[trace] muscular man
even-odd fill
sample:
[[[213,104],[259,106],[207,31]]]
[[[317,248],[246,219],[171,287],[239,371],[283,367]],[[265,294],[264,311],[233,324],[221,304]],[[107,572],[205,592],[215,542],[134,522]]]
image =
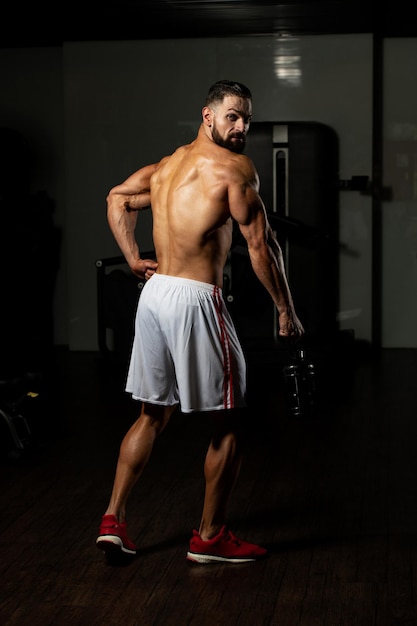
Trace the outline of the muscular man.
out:
[[[107,200],[109,226],[133,273],[146,281],[137,308],[135,332],[126,390],[142,403],[140,416],[127,433],[121,445],[113,488],[96,543],[106,553],[114,550],[136,555],[137,548],[127,535],[126,506],[129,495],[149,459],[156,437],[161,433],[177,406],[184,413],[211,412],[213,419],[213,434],[204,462],[205,494],[199,529],[192,532],[187,558],[198,563],[217,561],[237,562],[252,561],[266,556],[266,549],[237,538],[226,526],[227,503],[240,468],[239,431],[240,413],[245,407],[246,365],[234,326],[222,297],[223,270],[232,241],[232,220],[237,223],[246,242],[253,270],[270,295],[278,311],[280,337],[299,339],[304,331],[295,311],[285,272],[281,249],[268,222],[264,205],[259,193],[258,175],[253,163],[243,152],[252,114],[252,95],[243,84],[225,80],[216,83],[209,89],[197,138],[155,164],[143,167],[109,192]],[[157,261],[141,258],[135,236],[138,210],[152,208],[154,245]]]

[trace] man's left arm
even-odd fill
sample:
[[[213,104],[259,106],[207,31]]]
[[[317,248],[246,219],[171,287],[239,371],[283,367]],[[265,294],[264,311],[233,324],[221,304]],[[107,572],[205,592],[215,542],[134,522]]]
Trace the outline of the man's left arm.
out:
[[[247,242],[249,255],[252,267],[257,277],[269,293],[278,311],[280,328],[279,333],[282,337],[300,338],[304,333],[303,327],[296,314],[292,297],[286,274],[282,251],[269,223],[263,202],[258,192],[259,185],[257,175],[252,172],[250,176],[246,176],[242,179],[230,182],[228,196],[232,215],[238,224],[241,232]]]

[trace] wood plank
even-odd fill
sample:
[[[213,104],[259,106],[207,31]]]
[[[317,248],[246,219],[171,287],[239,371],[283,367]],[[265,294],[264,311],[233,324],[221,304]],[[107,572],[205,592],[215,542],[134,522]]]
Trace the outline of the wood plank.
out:
[[[189,563],[185,557],[191,532],[199,523],[204,489],[203,465],[211,431],[207,416],[175,415],[157,443],[150,461],[130,500],[128,515],[130,534],[140,547],[138,557],[128,562],[110,565],[95,545],[97,530],[109,496],[120,441],[139,409],[120,388],[120,377],[108,373],[94,352],[61,354],[58,375],[61,400],[55,417],[62,422],[31,458],[18,461],[0,458],[0,486],[4,511],[0,519],[0,623],[5,626],[83,625],[168,626],[401,626],[417,623],[417,454],[417,395],[414,390],[417,373],[417,352],[413,350],[387,350],[376,356],[363,355],[356,361],[349,392],[313,419],[293,419],[285,413],[282,383],[278,384],[276,367],[267,366],[265,373],[257,372],[258,391],[252,386],[253,425],[250,421],[242,470],[230,503],[229,524],[238,536],[265,545],[270,551],[269,559],[255,564],[202,566]]]

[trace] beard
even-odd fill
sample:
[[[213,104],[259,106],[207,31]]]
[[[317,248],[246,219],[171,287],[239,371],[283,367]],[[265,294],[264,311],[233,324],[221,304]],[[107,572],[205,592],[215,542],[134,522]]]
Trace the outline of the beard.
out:
[[[218,132],[215,126],[213,124],[212,135],[213,141],[218,145],[222,147],[226,148],[233,152],[240,154],[244,151],[246,144],[246,137],[241,133],[235,133],[231,135],[226,139],[223,139]],[[233,139],[237,140],[239,141],[233,141]]]

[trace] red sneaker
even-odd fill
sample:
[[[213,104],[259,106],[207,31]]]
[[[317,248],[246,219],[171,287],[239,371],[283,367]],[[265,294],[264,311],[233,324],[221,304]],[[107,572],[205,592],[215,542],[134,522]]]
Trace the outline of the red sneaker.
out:
[[[119,523],[114,515],[104,515],[99,530],[99,535],[96,541],[97,547],[106,553],[110,552],[114,553],[120,551],[127,554],[135,555],[137,552],[137,546],[128,538],[126,521]]]
[[[205,564],[217,561],[221,561],[235,563],[240,563],[258,560],[267,556],[267,550],[259,546],[239,539],[235,536],[224,526],[223,526],[217,535],[209,540],[203,541],[197,531],[193,530],[193,536],[190,541],[190,549],[187,553],[187,559],[194,562]]]

